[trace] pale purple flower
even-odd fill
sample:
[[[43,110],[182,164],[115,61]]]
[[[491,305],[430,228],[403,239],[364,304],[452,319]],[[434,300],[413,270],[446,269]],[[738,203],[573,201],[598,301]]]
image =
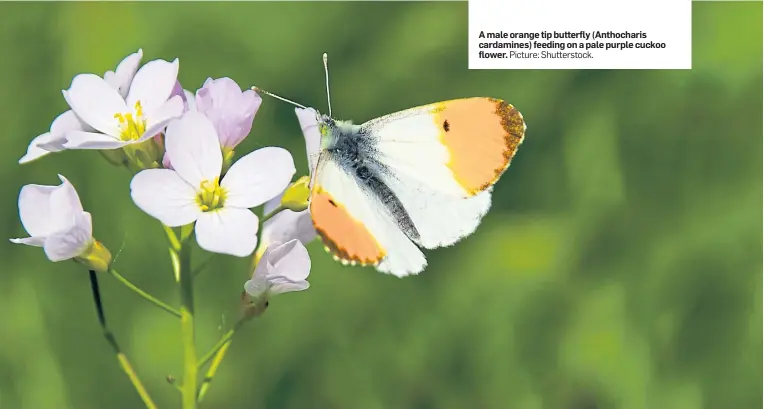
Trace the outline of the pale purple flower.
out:
[[[27,152],[19,161],[20,165],[40,158],[50,153],[65,150],[66,135],[67,131],[80,131],[91,132],[95,130],[78,118],[73,111],[68,110],[57,117],[52,123],[49,131],[34,138],[28,147]],[[124,98],[127,94],[143,55],[141,48],[136,53],[132,53],[119,63],[115,71],[107,71],[104,75],[104,80]]]
[[[171,93],[177,79],[178,59],[172,62],[161,60],[150,61],[138,70],[132,80],[126,98],[105,80],[93,74],[80,74],[73,79],[71,87],[63,92],[65,98],[76,115],[85,123],[98,132],[76,131],[67,131],[64,147],[68,149],[116,149],[132,144],[143,142],[161,132],[170,121],[182,114],[183,109],[182,98],[177,96],[170,98]]]
[[[295,239],[285,243],[269,246],[254,271],[252,278],[245,283],[244,288],[246,293],[253,299],[258,300],[266,299],[270,296],[288,292],[301,291],[309,288],[309,284],[306,280],[309,275],[311,267],[311,261],[307,250],[300,241]]]
[[[218,134],[220,145],[223,149],[232,150],[250,133],[255,115],[262,102],[262,98],[252,90],[242,91],[238,84],[232,79],[225,77],[217,79],[208,78],[201,89],[196,92],[196,109],[207,116],[213,123]]]
[[[92,243],[92,224],[91,215],[83,210],[78,194],[69,181],[64,176],[60,175],[61,185],[55,186],[37,185],[33,184],[22,186],[18,201],[19,213],[23,227],[30,237],[24,238],[10,239],[14,243],[42,247],[47,257],[54,262],[66,260],[76,257],[84,253]]]
[[[249,209],[263,204],[283,190],[289,183],[295,171],[293,160],[289,152],[281,148],[269,147],[259,149],[243,157],[233,164],[221,181],[223,157],[218,141],[218,136],[210,120],[199,112],[189,111],[179,119],[170,123],[165,134],[165,148],[174,169],[153,169],[143,170],[134,177],[131,183],[131,196],[138,207],[167,226],[176,227],[196,222],[195,235],[199,246],[208,251],[245,257],[256,249],[259,218]]]

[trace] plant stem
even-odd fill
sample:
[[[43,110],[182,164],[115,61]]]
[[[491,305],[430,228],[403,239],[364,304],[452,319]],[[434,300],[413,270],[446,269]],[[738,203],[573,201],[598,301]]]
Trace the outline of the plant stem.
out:
[[[196,388],[198,369],[196,358],[196,354],[194,320],[194,309],[193,278],[191,274],[190,246],[184,241],[181,245],[179,257],[179,263],[174,265],[177,270],[175,275],[179,277],[181,306],[180,308],[181,322],[181,337],[183,346],[184,368],[182,384],[182,409],[196,409]]]
[[[157,409],[157,407],[149,395],[132,366],[127,357],[121,350],[113,333],[109,330],[107,326],[99,289],[96,272],[91,270],[89,273],[92,292],[97,311],[98,317],[104,336],[114,351],[121,367],[128,377],[141,398],[148,409]]]
[[[208,353],[198,360],[199,361],[198,365],[200,368],[207,364],[220,349],[227,343],[232,339],[236,332],[247,320],[244,317],[235,324],[233,328],[228,331],[211,349]]]
[[[209,388],[213,378],[225,355],[231,344],[231,340],[229,339],[224,343],[218,351],[213,360],[202,382],[198,395],[198,402],[202,402]]]
[[[128,280],[114,269],[110,268],[108,272],[119,281],[129,289],[138,294],[138,295],[162,309],[177,317],[181,316],[179,311],[171,307],[165,303],[147,293],[139,288]]]
[[[206,394],[218,368],[231,344],[233,337],[238,330],[248,319],[247,317],[242,317],[217,343],[212,347],[210,351],[201,358],[198,365],[200,369],[211,360],[213,360],[203,380],[199,390],[198,398],[198,402],[201,402]]]
[[[261,222],[261,224],[263,224],[270,219],[279,213],[284,210],[286,210],[282,205],[278,205],[278,206],[268,213],[263,215]]]

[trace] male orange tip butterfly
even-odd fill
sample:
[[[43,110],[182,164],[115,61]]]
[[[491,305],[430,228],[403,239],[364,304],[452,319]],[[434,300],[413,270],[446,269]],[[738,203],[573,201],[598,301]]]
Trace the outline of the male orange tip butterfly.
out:
[[[311,179],[310,213],[316,230],[328,251],[345,264],[373,265],[378,271],[401,277],[422,272],[428,264],[420,248],[431,249],[452,245],[475,231],[490,207],[493,186],[507,168],[525,136],[526,125],[520,111],[503,100],[484,97],[463,98],[429,104],[386,115],[358,125],[332,118],[327,59],[324,53],[324,64],[329,114],[324,115],[315,110],[255,87],[256,91],[293,104],[308,144],[317,144],[318,155],[310,155]]]

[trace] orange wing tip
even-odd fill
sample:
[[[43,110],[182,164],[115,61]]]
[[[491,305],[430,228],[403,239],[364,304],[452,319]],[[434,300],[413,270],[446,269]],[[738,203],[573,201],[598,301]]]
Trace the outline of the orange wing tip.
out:
[[[502,100],[482,97],[483,98],[468,98],[441,103],[433,109],[436,124],[440,129],[440,141],[447,147],[450,154],[448,165],[457,181],[468,194],[474,196],[495,184],[509,165],[525,136],[526,125],[522,115],[514,106]]]

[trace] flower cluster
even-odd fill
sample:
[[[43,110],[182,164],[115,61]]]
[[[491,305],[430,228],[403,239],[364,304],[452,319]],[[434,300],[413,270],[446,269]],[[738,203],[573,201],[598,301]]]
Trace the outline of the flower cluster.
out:
[[[195,93],[184,89],[178,80],[179,61],[154,60],[141,65],[143,51],[139,50],[121,61],[114,71],[108,71],[102,76],[89,73],[76,75],[63,96],[70,109],[58,116],[52,123],[49,131],[34,138],[19,163],[31,162],[51,153],[74,149],[98,150],[111,164],[126,167],[135,174],[130,185],[131,196],[137,207],[169,228],[191,228],[199,246],[206,251],[246,258],[255,252],[256,267],[244,290],[254,300],[261,300],[273,294],[306,289],[311,260],[304,246],[316,236],[306,207],[288,203],[294,191],[307,189],[306,179],[291,183],[296,170],[292,157],[286,149],[275,147],[260,148],[235,160],[235,149],[249,134],[262,99],[254,90],[244,90],[231,78],[207,79]],[[93,239],[91,215],[83,209],[76,191],[65,177],[60,176],[62,184],[58,186],[27,185],[22,188],[19,198],[19,211],[23,226],[30,236],[12,242],[43,247],[50,261],[73,259],[96,271],[107,271],[111,263],[111,254],[101,243]],[[313,133],[305,132],[309,159],[319,147]],[[266,220],[260,230],[261,219],[250,209],[263,206]]]

